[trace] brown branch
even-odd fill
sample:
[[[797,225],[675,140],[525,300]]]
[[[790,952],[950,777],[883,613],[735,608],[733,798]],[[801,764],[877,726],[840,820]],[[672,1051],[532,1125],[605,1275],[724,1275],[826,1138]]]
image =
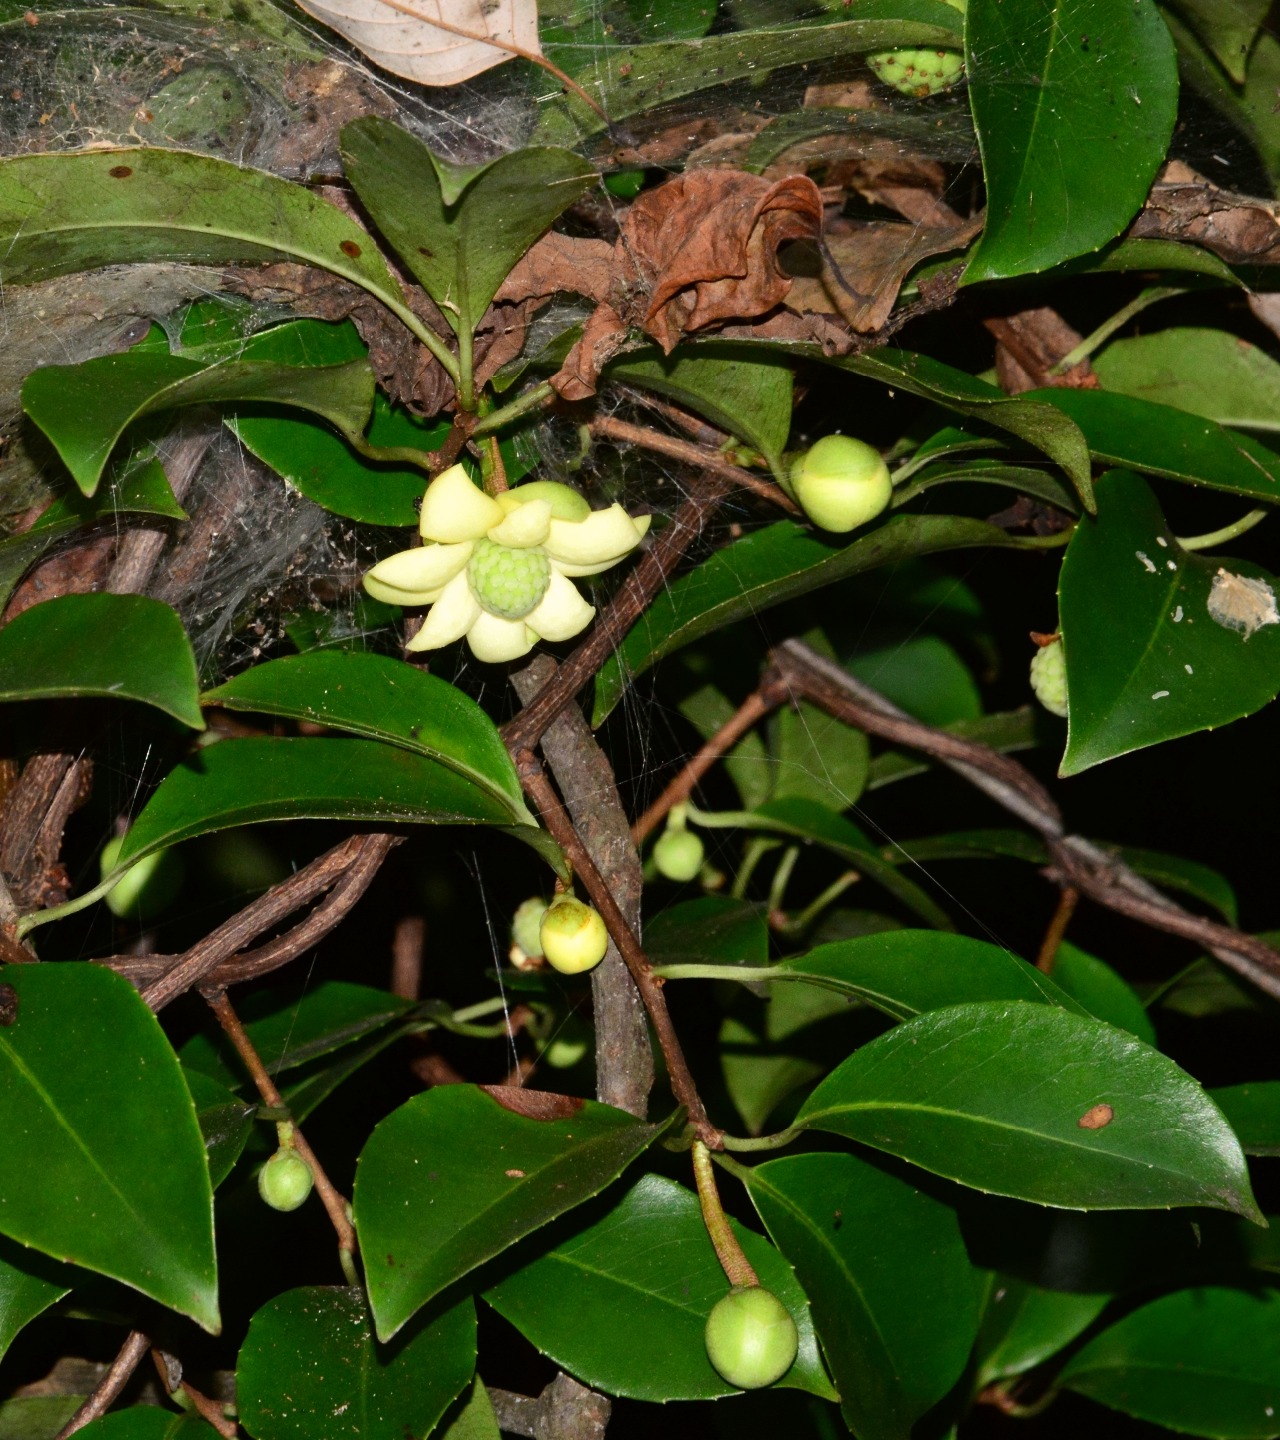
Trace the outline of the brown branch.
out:
[[[609,1399],[586,1388],[567,1375],[559,1374],[535,1399],[492,1387],[488,1391],[500,1429],[505,1433],[529,1437],[533,1440],[603,1440],[610,1416],[611,1404]]]
[[[115,1359],[89,1396],[58,1433],[54,1440],[64,1440],[104,1414],[116,1400],[150,1348],[150,1338],[140,1331],[134,1329],[129,1334]]]
[[[674,1096],[685,1108],[697,1135],[711,1150],[723,1149],[721,1133],[709,1120],[670,1017],[662,987],[633,931],[579,836],[536,755],[526,749],[514,756],[523,787],[536,805],[549,832],[564,851],[593,904],[600,913],[637,986],[662,1050]]]
[[[1047,975],[1051,974],[1066,931],[1079,900],[1079,892],[1071,886],[1064,886],[1061,890],[1056,908],[1044,935],[1035,963],[1037,968]]]
[[[274,1083],[224,992],[220,990],[202,989],[201,993],[248,1071],[264,1103],[268,1106],[287,1114],[287,1106]],[[356,1237],[348,1212],[348,1203],[333,1185],[302,1133],[294,1126],[293,1133],[293,1146],[311,1169],[316,1189],[338,1237],[340,1251],[350,1258],[356,1251]]]
[[[658,797],[634,823],[631,831],[634,842],[639,847],[676,805],[686,802],[699,782],[716,761],[731,750],[738,740],[762,718],[786,700],[789,694],[789,688],[770,669],[760,685],[714,735],[691,757]]]
[[[605,662],[663,585],[731,488],[726,478],[709,471],[699,488],[677,510],[650,548],[646,550],[609,605],[603,610],[586,639],[567,658],[549,684],[502,729],[503,738],[512,753],[534,750],[548,726]]]
[[[156,1011],[199,984],[221,987],[260,975],[290,960],[331,931],[364,892],[389,850],[400,841],[392,835],[375,833],[352,836],[271,889],[196,944],[160,974],[147,982],[141,996]],[[287,934],[250,953],[223,969],[222,964],[294,911],[333,888],[329,901]],[[138,957],[114,957],[104,963],[133,979],[139,972]]]
[[[614,418],[600,416],[591,421],[589,427],[593,436],[605,438],[636,446],[676,461],[693,465],[736,486],[745,488],[794,515],[802,514],[800,507],[775,484],[732,462],[717,451]]]
[[[1055,860],[1051,877],[1108,909],[1204,946],[1225,965],[1243,975],[1274,998],[1280,998],[1280,952],[1258,938],[1183,909],[1137,875],[1117,857],[1082,837],[1067,834],[1060,810],[1043,786],[1017,762],[978,742],[964,740],[914,720],[797,639],[786,641],[771,658],[796,692],[846,722],[939,759],[1040,833]]]
[[[542,751],[584,845],[634,933],[639,933],[643,878],[639,858],[618,793],[613,770],[577,706],[569,704],[548,727],[541,741]],[[616,944],[611,940],[604,960],[591,974],[595,1038],[597,1099],[642,1118],[646,1115],[655,1070],[643,1003]],[[544,688],[556,671],[555,662],[544,654],[510,677],[520,697],[526,700]]]

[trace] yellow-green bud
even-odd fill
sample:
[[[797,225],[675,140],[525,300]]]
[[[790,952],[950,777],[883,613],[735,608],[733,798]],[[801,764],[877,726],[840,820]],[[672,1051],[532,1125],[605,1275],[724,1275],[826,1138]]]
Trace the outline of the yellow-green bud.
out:
[[[698,835],[682,827],[669,826],[655,843],[653,850],[653,860],[660,874],[667,879],[677,882],[687,882],[693,879],[700,873],[705,856],[703,842]]]
[[[1031,661],[1030,674],[1032,689],[1042,705],[1053,714],[1063,718],[1068,717],[1068,698],[1065,659],[1061,638],[1055,638],[1039,648]]]
[[[314,1178],[308,1163],[290,1146],[282,1146],[263,1166],[259,1173],[258,1184],[260,1196],[271,1208],[281,1211],[297,1210],[305,1201],[313,1188]]]
[[[566,974],[579,974],[593,969],[604,958],[608,943],[608,934],[602,918],[596,910],[571,896],[562,895],[553,902],[543,919],[540,931],[542,953],[554,969]]]
[[[519,951],[521,959],[533,959],[543,956],[540,929],[548,907],[543,898],[534,896],[520,903],[513,917],[511,928],[511,941],[513,948]],[[519,964],[519,960],[513,955],[513,963]]]
[[[549,504],[553,518],[573,522],[585,520],[591,513],[591,508],[585,497],[563,483],[543,480],[523,483],[506,492],[510,502],[526,503],[532,500],[544,500]]]
[[[810,520],[822,528],[837,533],[846,533],[878,516],[889,504],[892,494],[892,484],[888,468],[880,453],[864,442],[842,435],[831,435],[818,440],[793,466],[790,478],[794,496]]]
[[[718,1373],[729,1383],[742,1389],[757,1389],[773,1384],[791,1368],[798,1352],[798,1333],[793,1319],[779,1298],[766,1288],[757,1285],[733,1288],[713,1309],[706,1324],[705,1342],[709,1360]]]
[[[119,917],[136,916],[140,913],[155,914],[173,899],[181,886],[182,868],[177,856],[166,848],[146,856],[127,869],[105,897],[105,902],[112,913]],[[125,836],[109,839],[100,853],[100,873],[103,880],[114,870]]]

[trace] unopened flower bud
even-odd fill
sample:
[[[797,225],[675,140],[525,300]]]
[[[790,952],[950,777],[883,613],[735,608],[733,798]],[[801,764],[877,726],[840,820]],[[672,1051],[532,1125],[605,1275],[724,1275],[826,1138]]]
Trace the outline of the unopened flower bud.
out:
[[[698,835],[682,827],[668,827],[655,843],[653,850],[653,860],[660,874],[670,881],[687,882],[693,879],[700,873],[705,855],[704,844]]]
[[[562,895],[555,900],[547,911],[540,928],[542,953],[554,969],[566,974],[579,974],[593,969],[604,958],[608,943],[608,934],[602,918],[596,910],[569,895]]]
[[[310,1194],[314,1181],[312,1172],[306,1161],[290,1146],[282,1146],[263,1166],[259,1173],[258,1186],[261,1198],[272,1208],[279,1211],[291,1211],[300,1207]]]
[[[878,516],[889,504],[892,494],[892,484],[888,468],[881,455],[872,446],[848,436],[832,435],[818,440],[793,466],[790,478],[794,496],[810,520],[822,528],[835,533],[846,533]]]
[[[727,1382],[742,1389],[757,1389],[773,1384],[791,1368],[798,1351],[798,1332],[789,1311],[774,1293],[759,1285],[734,1288],[715,1305],[707,1321],[705,1339],[708,1357],[716,1370]]]

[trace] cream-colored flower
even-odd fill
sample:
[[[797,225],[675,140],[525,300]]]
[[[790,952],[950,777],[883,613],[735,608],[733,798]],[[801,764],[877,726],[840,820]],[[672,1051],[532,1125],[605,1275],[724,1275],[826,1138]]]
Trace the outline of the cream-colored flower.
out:
[[[364,587],[374,598],[403,606],[431,606],[422,626],[406,647],[411,651],[433,650],[465,636],[476,658],[496,663],[525,655],[539,639],[558,641],[577,635],[596,614],[572,583],[572,578],[597,574],[622,560],[640,543],[648,528],[649,516],[631,517],[619,504],[594,512],[577,492],[553,481],[531,482],[493,498],[476,487],[459,464],[439,474],[426,489],[418,525],[425,545],[392,555],[365,574]]]

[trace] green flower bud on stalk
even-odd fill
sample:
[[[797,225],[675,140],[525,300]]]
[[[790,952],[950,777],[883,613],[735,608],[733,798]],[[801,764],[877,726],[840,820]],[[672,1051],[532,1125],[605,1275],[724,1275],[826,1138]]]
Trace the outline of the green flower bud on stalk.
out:
[[[540,933],[542,922],[548,907],[544,899],[535,896],[525,900],[517,908],[511,924],[512,963],[521,969],[523,961],[541,958],[543,953]]]
[[[727,1382],[744,1390],[761,1388],[773,1384],[791,1368],[798,1352],[798,1332],[790,1313],[775,1294],[761,1285],[734,1287],[715,1305],[707,1321],[705,1339],[708,1358],[715,1369]]]
[[[540,932],[542,953],[552,967],[564,974],[579,974],[589,971],[601,962],[607,950],[608,934],[602,918],[596,910],[569,895],[562,895],[552,902],[542,922]]]
[[[121,918],[155,914],[164,908],[178,893],[182,879],[182,866],[177,856],[166,848],[146,856],[127,869],[105,897],[105,902],[113,914]],[[100,853],[100,874],[104,880],[115,868],[124,840],[124,835],[109,839]]]
[[[691,881],[700,873],[705,856],[704,845],[699,836],[684,827],[669,825],[655,843],[653,850],[653,859],[659,873],[669,880],[680,883]]]
[[[879,452],[864,442],[842,435],[832,435],[820,439],[793,465],[790,477],[794,497],[810,520],[822,528],[835,533],[846,533],[870,521],[885,510],[892,496],[892,483],[887,465]]]
[[[282,1146],[263,1166],[258,1175],[259,1194],[266,1204],[278,1211],[293,1211],[303,1204],[312,1190],[314,1179],[308,1163],[290,1146]]]
[[[1039,647],[1030,664],[1030,678],[1033,691],[1042,705],[1053,714],[1063,718],[1068,717],[1068,700],[1065,658],[1061,638],[1057,636],[1050,637],[1032,634]]]

